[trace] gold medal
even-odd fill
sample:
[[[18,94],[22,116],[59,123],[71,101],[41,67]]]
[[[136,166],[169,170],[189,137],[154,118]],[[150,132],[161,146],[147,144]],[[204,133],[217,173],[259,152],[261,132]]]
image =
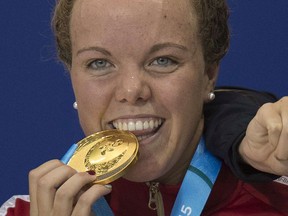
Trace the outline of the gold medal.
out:
[[[135,163],[138,157],[138,153],[139,145],[138,141],[135,135],[131,133],[126,131],[114,130],[107,130],[98,132],[87,137],[77,143],[78,147],[71,158],[67,164],[73,168],[80,172],[84,172],[90,170],[95,170],[97,178],[93,183],[103,184],[107,184],[111,182],[124,175],[127,170],[131,165]]]

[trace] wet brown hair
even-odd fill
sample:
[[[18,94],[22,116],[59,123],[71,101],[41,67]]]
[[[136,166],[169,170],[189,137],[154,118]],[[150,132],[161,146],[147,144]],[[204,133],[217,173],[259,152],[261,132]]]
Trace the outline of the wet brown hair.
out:
[[[218,64],[227,51],[229,46],[230,35],[229,31],[228,24],[229,11],[227,5],[226,0],[190,0],[193,6],[195,7],[197,15],[199,27],[199,33],[204,53],[204,58],[207,65],[206,66],[214,63]],[[70,69],[72,62],[72,53],[70,35],[70,20],[73,7],[75,0],[57,0],[52,20],[52,27],[55,35],[57,48],[58,56],[63,63]]]

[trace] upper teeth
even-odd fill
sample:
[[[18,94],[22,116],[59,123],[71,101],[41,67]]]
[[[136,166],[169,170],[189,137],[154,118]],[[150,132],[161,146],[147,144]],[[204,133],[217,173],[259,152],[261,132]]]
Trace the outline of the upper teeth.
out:
[[[130,131],[141,130],[154,129],[161,125],[162,124],[162,120],[160,119],[148,120],[143,121],[139,120],[135,121],[130,120],[127,122],[128,121],[124,121],[118,120],[113,122],[113,125],[116,129],[121,130]]]

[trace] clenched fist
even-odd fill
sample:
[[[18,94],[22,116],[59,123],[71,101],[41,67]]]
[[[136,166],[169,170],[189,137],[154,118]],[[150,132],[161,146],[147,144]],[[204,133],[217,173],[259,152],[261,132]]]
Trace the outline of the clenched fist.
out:
[[[263,105],[258,111],[255,117],[251,121],[248,126],[245,137],[240,145],[239,150],[241,155],[245,162],[246,162],[255,168],[264,172],[271,173],[278,175],[288,175],[288,97],[284,97],[278,101],[274,103],[268,103]]]

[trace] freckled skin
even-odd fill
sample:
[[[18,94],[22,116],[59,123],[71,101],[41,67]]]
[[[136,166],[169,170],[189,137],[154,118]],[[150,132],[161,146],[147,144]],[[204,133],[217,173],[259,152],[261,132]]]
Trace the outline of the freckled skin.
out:
[[[203,123],[202,114],[203,104],[208,94],[213,88],[218,68],[213,68],[215,76],[208,76],[205,67],[201,45],[197,33],[197,26],[195,14],[188,0],[162,0],[156,1],[144,0],[126,0],[120,1],[116,0],[94,1],[77,0],[73,9],[71,24],[72,58],[71,78],[78,106],[79,117],[81,125],[86,135],[109,128],[108,123],[113,120],[127,116],[131,118],[140,116],[161,118],[166,119],[160,130],[144,144],[140,146],[140,156],[138,161],[125,176],[128,180],[145,182],[157,179],[161,182],[171,184],[178,183],[182,178],[189,163],[202,132]],[[91,69],[85,66],[92,59],[106,59],[112,66],[100,71]],[[164,67],[150,63],[156,59],[165,56],[173,59],[179,63]],[[151,52],[158,44],[176,44],[181,46],[166,46]],[[84,51],[79,54],[79,50],[91,47],[97,47],[97,50]]]

